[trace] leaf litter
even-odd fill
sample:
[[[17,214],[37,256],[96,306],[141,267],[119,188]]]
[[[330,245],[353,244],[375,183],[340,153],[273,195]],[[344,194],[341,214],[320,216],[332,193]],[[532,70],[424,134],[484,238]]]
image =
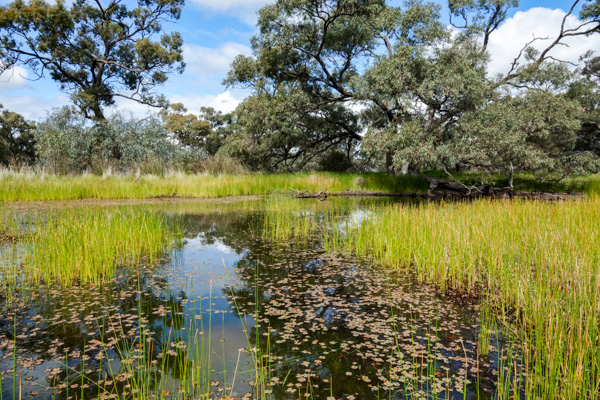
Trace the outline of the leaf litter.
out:
[[[248,228],[247,223],[228,216],[224,221],[213,222],[210,227],[200,224],[188,242],[156,266],[137,266],[120,270],[113,279],[102,285],[80,285],[65,289],[50,285],[40,285],[10,303],[0,304],[0,375],[5,396],[12,394],[10,384],[17,368],[22,376],[24,398],[66,398],[66,393],[75,398],[135,398],[131,369],[147,357],[151,366],[168,375],[173,389],[158,391],[155,398],[179,398],[182,378],[176,367],[182,359],[192,359],[195,341],[227,326],[227,335],[213,338],[210,350],[215,357],[232,342],[245,342],[244,354],[261,354],[265,384],[258,386],[247,372],[251,365],[240,366],[236,391],[230,393],[233,371],[230,359],[224,372],[212,365],[208,388],[210,398],[271,396],[275,398],[331,398],[362,399],[382,397],[419,399],[431,395],[450,398],[494,393],[499,371],[501,335],[494,335],[488,356],[477,356],[479,324],[477,304],[456,304],[438,294],[434,289],[418,284],[410,277],[385,271],[368,263],[335,254],[326,254],[318,244],[277,243],[239,231]],[[234,249],[237,259],[227,268],[212,246],[217,238],[220,245]],[[193,324],[204,324],[191,336],[186,332]],[[81,380],[81,370],[87,379]]]

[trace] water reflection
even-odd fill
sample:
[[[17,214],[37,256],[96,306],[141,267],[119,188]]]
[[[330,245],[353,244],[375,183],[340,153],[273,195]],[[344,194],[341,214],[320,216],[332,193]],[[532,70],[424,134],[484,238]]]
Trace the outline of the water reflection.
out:
[[[3,304],[0,320],[0,366],[3,398],[12,398],[21,389],[23,399],[139,398],[154,392],[155,398],[257,397],[278,399],[317,398],[415,398],[432,395],[442,398],[492,398],[497,372],[497,351],[477,359],[476,352],[478,329],[476,308],[471,305],[458,305],[438,296],[433,290],[413,283],[409,277],[390,274],[366,263],[323,253],[318,243],[276,243],[262,235],[264,213],[258,212],[195,213],[185,210],[185,244],[166,255],[161,265],[124,267],[110,283],[102,286],[80,286],[65,290],[41,286],[11,305]],[[370,215],[367,207],[347,208],[350,223],[357,223]]]

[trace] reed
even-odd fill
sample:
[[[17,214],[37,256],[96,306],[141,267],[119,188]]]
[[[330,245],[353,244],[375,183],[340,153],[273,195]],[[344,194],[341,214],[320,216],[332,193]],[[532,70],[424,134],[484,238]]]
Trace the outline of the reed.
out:
[[[348,190],[361,191],[375,191],[388,193],[407,192],[426,192],[429,186],[424,179],[412,176],[389,176],[385,174],[302,173],[292,174],[205,175],[190,175],[175,173],[164,176],[146,175],[142,176],[128,175],[110,175],[105,177],[92,175],[64,176],[0,172],[0,202],[62,200],[91,198],[98,199],[136,199],[164,197],[215,198],[217,197],[290,193],[290,188],[311,192],[315,192],[331,190],[337,192]]]
[[[169,245],[175,245],[181,235],[181,223],[176,219],[170,219],[158,212],[144,212],[138,209],[123,207],[109,210],[98,208],[85,208],[74,210],[61,210],[45,213],[35,213],[22,217],[17,213],[5,215],[5,231],[9,231],[14,240],[6,242],[0,247],[0,285],[9,295],[18,286],[21,291],[29,282],[52,281],[68,286],[76,282],[87,283],[98,283],[112,278],[118,269],[128,265],[139,264],[142,259],[151,264],[155,263]],[[21,224],[13,223],[19,217]]]
[[[594,175],[594,176],[587,178],[587,183],[585,187],[585,192],[590,196],[600,196],[600,175]]]
[[[383,266],[408,270],[424,282],[436,284],[444,290],[465,292],[474,296],[485,294],[498,311],[498,318],[526,348],[527,366],[527,398],[565,399],[600,398],[600,343],[597,336],[600,323],[600,232],[596,222],[600,220],[600,197],[585,200],[551,203],[535,201],[499,201],[485,200],[468,203],[447,203],[385,207],[359,225],[347,225],[344,235],[338,231],[329,231],[329,243],[335,243],[336,247],[355,254],[372,257]]]
[[[515,367],[504,373],[501,397],[517,394],[528,399],[600,399],[600,344],[598,329],[600,325],[600,242],[600,195],[585,199],[555,202],[516,200],[480,200],[471,202],[406,204],[382,207],[360,223],[349,221],[337,225],[337,230],[315,222],[313,215],[306,215],[312,222],[301,222],[289,217],[280,224],[271,222],[281,233],[287,229],[294,235],[304,234],[297,226],[318,227],[307,233],[321,232],[326,250],[334,252],[341,251],[368,258],[385,267],[406,270],[420,280],[437,286],[444,291],[464,294],[485,299],[483,332],[480,341],[480,349],[484,354],[489,344],[489,331],[497,322],[506,336],[523,348],[522,353],[508,355]]]

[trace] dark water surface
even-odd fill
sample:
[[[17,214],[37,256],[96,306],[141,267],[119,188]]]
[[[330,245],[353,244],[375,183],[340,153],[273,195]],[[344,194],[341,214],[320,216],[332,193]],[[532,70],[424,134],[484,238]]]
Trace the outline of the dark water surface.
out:
[[[181,215],[185,224],[184,244],[168,252],[158,266],[125,266],[112,281],[102,286],[87,285],[63,289],[41,285],[12,301],[0,304],[0,372],[2,376],[2,399],[185,398],[359,399],[394,398],[492,398],[498,378],[497,339],[494,335],[488,356],[477,356],[479,321],[477,305],[456,303],[417,283],[410,276],[391,273],[367,262],[324,252],[318,240],[299,243],[274,241],[265,237],[264,213],[228,205],[225,211],[196,212],[189,203],[183,210],[171,205],[164,212]],[[365,201],[347,200],[345,217],[355,221],[368,217],[369,208],[392,200]],[[145,374],[142,384],[136,374]]]

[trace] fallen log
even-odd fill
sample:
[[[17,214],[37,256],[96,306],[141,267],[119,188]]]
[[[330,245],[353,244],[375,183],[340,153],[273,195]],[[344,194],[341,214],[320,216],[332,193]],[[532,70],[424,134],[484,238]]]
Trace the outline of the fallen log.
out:
[[[295,189],[294,189],[290,187],[289,189],[295,192],[296,192],[296,198],[303,199],[313,198],[322,201],[327,200],[328,196],[333,189],[331,189],[327,191],[320,191],[317,193],[311,193],[307,191],[303,191]]]

